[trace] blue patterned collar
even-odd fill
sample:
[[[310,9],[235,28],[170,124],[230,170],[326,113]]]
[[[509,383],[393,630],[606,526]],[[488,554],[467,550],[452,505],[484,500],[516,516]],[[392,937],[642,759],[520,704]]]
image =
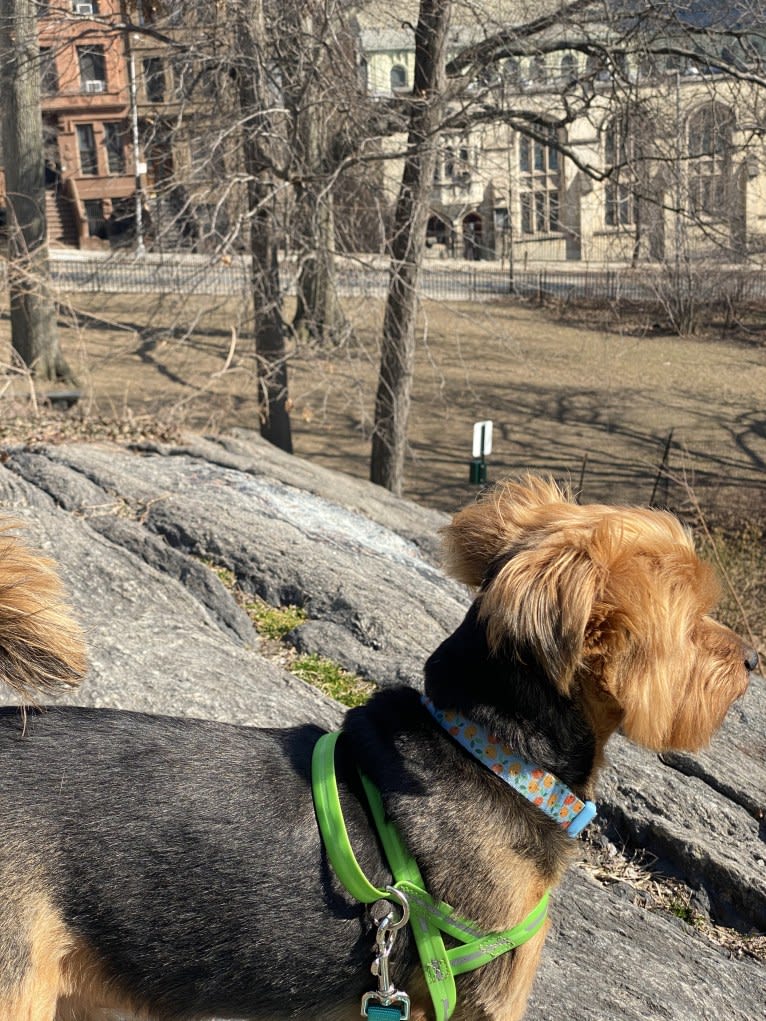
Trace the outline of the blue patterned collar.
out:
[[[457,742],[486,767],[556,822],[574,839],[596,815],[596,805],[591,801],[584,802],[569,788],[552,774],[511,753],[510,749],[481,727],[452,710],[442,711],[425,695],[420,699],[435,719]]]

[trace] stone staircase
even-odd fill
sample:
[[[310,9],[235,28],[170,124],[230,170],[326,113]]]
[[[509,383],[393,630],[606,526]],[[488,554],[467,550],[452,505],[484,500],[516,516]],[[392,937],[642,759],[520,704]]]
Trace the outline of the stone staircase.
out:
[[[71,201],[60,192],[49,189],[46,192],[46,219],[49,244],[56,247],[79,247],[79,240],[77,220]]]

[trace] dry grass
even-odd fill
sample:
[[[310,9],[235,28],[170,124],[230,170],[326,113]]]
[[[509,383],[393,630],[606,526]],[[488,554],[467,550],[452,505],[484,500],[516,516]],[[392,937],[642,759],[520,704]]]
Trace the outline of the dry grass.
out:
[[[766,935],[755,932],[748,934],[714,924],[697,900],[694,892],[680,880],[660,870],[652,856],[641,850],[631,850],[619,847],[606,838],[596,821],[585,832],[582,844],[587,858],[576,866],[587,872],[601,884],[614,889],[633,905],[646,910],[672,915],[693,928],[709,941],[722,948],[735,958],[750,957],[766,965]]]

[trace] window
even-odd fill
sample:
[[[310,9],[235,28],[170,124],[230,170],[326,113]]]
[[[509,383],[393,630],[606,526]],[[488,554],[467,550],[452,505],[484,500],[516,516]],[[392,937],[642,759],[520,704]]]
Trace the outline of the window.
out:
[[[560,66],[560,77],[562,82],[566,84],[572,84],[576,82],[578,77],[578,72],[577,59],[575,55],[571,53],[567,53],[562,58]]]
[[[547,125],[539,125],[539,133],[542,137],[538,139],[519,136],[519,153],[521,224],[522,233],[529,235],[560,232],[559,197],[560,163],[558,150],[552,143],[556,137],[555,129]]]
[[[161,57],[152,56],[143,59],[143,73],[146,96],[149,102],[156,103],[162,103],[165,98],[165,74]]]
[[[545,85],[547,77],[547,71],[545,59],[544,55],[535,55],[530,62],[530,80],[533,85]]]
[[[510,229],[510,222],[508,209],[505,207],[499,207],[494,209],[493,214],[495,231],[498,233],[507,233]]]
[[[107,157],[107,166],[110,174],[125,174],[125,125],[120,122],[105,122],[103,126],[104,132],[104,141]]]
[[[76,130],[81,173],[84,175],[96,175],[98,172],[98,163],[94,132],[92,124],[77,124]]]
[[[59,87],[57,70],[55,62],[53,50],[49,47],[40,48],[40,68],[41,90],[43,95],[49,95],[57,93]]]
[[[470,139],[466,136],[461,137],[445,137],[445,142],[435,173],[435,180],[442,180],[447,184],[457,185],[466,189],[470,187],[472,166],[475,160],[475,155],[470,145]]]
[[[211,138],[207,135],[189,137],[189,146],[190,171],[194,179],[198,180],[212,177],[211,166]]]
[[[636,163],[636,141],[631,129],[630,119],[628,115],[615,117],[608,126],[605,135],[605,165],[612,170],[605,187],[605,224],[612,227],[634,225],[637,219],[637,204],[635,175]]]
[[[81,16],[90,17],[99,13],[99,9],[98,0],[74,0],[72,7],[74,13]]]
[[[688,131],[689,181],[689,204],[692,212],[721,219],[724,215],[728,203],[729,181],[731,173],[733,116],[729,109],[717,103],[710,103],[693,114],[689,121]]]
[[[104,47],[99,45],[77,46],[77,52],[81,83],[84,92],[100,93],[106,90],[106,77]]]
[[[396,64],[391,68],[390,77],[390,85],[392,92],[401,89],[405,89],[408,87],[407,78],[407,69],[402,65]]]
[[[504,83],[510,88],[518,88],[521,83],[521,74],[519,61],[515,58],[508,58],[502,66],[502,75]]]

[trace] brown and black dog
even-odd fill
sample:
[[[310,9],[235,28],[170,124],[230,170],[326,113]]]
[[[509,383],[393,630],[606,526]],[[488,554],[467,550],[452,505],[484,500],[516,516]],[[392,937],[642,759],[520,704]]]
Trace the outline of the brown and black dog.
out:
[[[0,714],[0,1021],[99,1021],[128,1014],[163,1021],[210,1018],[277,1019],[318,1013],[329,1019],[358,1016],[360,997],[374,985],[369,972],[374,931],[369,909],[353,900],[334,876],[318,833],[310,786],[310,761],[320,728],[265,730],[107,710],[10,708]],[[425,689],[435,706],[478,722],[513,751],[555,775],[582,799],[591,797],[606,742],[615,729],[650,749],[696,748],[708,742],[733,700],[743,694],[757,659],[735,634],[709,617],[718,592],[711,570],[698,559],[685,529],[669,513],[604,505],[578,506],[551,482],[529,478],[499,486],[456,516],[446,531],[448,563],[456,577],[479,590],[466,618],[425,664]],[[346,716],[337,756],[338,779],[349,834],[362,869],[380,887],[392,881],[360,789],[359,768],[372,779],[432,893],[490,932],[517,924],[560,878],[575,845],[563,829],[458,746],[423,705],[418,691],[404,687],[384,690]],[[0,552],[0,675],[28,702],[76,679],[84,666],[82,639],[68,613],[50,566],[6,532]],[[532,941],[458,980],[457,1018],[521,1019],[545,937],[542,931]],[[397,982],[411,994],[414,1017],[433,1016],[410,933],[404,929],[392,964]]]

